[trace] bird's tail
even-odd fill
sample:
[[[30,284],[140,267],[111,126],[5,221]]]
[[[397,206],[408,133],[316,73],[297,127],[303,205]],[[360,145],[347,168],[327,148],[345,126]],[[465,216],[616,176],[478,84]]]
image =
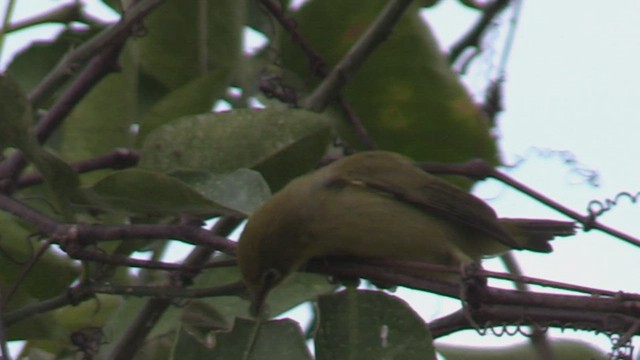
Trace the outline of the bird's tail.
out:
[[[575,234],[576,230],[576,222],[566,221],[531,219],[519,219],[501,218],[500,223],[502,226],[523,249],[537,252],[548,253],[552,251],[552,247],[548,242],[558,236],[570,236]]]

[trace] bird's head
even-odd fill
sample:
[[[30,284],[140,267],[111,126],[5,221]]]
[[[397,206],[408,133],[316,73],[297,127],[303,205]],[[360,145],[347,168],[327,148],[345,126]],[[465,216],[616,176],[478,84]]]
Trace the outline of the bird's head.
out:
[[[239,240],[237,251],[238,262],[244,282],[251,295],[251,312],[253,316],[262,315],[265,301],[270,291],[279,284],[289,275],[294,272],[308,259],[305,255],[305,246],[302,240],[304,234],[300,233],[304,222],[301,218],[299,207],[292,205],[286,192],[277,194],[251,215]]]

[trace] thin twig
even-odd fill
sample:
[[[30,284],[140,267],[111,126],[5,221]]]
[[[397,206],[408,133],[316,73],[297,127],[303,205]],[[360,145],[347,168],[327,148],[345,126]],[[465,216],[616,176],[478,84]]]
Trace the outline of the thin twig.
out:
[[[17,278],[13,283],[8,292],[4,295],[0,301],[0,308],[6,308],[15,294],[35,265],[37,261],[39,261],[46,251],[50,248],[51,242],[46,240],[39,248],[37,252],[31,257],[26,265],[22,270]]]
[[[95,294],[106,294],[145,297],[150,297],[164,299],[185,299],[224,296],[240,295],[246,291],[244,283],[240,282],[234,282],[229,284],[215,287],[188,289],[169,286],[120,286],[107,284],[95,285],[90,288]]]
[[[36,135],[39,142],[44,143],[51,135],[56,128],[64,121],[67,116],[73,109],[95,85],[107,75],[117,69],[117,58],[123,44],[119,46],[113,46],[93,59],[72,85],[71,84],[43,117],[36,127]],[[15,183],[21,171],[27,164],[26,158],[22,152],[17,152],[0,164],[0,179],[5,179],[2,191],[6,193],[14,192],[15,188]]]
[[[438,174],[460,175],[475,179],[482,180],[490,177],[500,181],[566,216],[579,222],[585,231],[596,229],[620,239],[630,244],[640,247],[640,239],[598,222],[593,215],[583,215],[539,192],[534,190],[529,187],[494,168],[490,164],[483,160],[479,159],[475,159],[464,163],[451,164],[439,163],[419,163],[417,165],[427,172]]]
[[[552,360],[556,359],[555,355],[545,331],[539,325],[533,325],[531,328],[530,340],[533,347],[536,351],[540,359]],[[512,252],[508,252],[499,257],[501,260],[508,272],[518,278],[523,278],[523,272]],[[528,284],[523,281],[519,280],[515,282],[515,288],[519,291],[526,292],[530,291]]]
[[[8,24],[10,23],[17,0],[9,0],[6,5],[5,11],[0,30],[0,55],[2,55],[7,32]]]
[[[83,285],[78,285],[55,297],[39,302],[27,305],[19,309],[6,313],[2,314],[2,318],[6,325],[10,325],[14,323],[39,314],[60,308],[72,304],[78,304],[92,297],[94,295]]]
[[[110,360],[127,360],[133,358],[142,345],[148,334],[155,325],[160,317],[171,304],[172,300],[164,298],[152,298],[145,303],[140,311],[130,324],[126,331],[122,334],[114,347],[109,354],[106,355],[105,359]],[[214,251],[203,247],[196,247],[189,255],[183,263],[189,267],[199,267],[206,263]],[[226,217],[219,220],[211,231],[216,235],[220,235],[225,236],[232,231],[241,223],[242,219],[231,217]],[[181,288],[189,285],[197,273],[189,272],[176,272],[174,277],[170,281],[171,286]]]
[[[36,109],[41,107],[57,89],[58,89],[75,73],[75,69],[79,68],[90,59],[108,49],[112,49],[113,46],[121,46],[144,17],[163,2],[163,0],[140,0],[133,6],[125,11],[123,16],[120,21],[108,29],[104,31],[66,55],[34,90],[29,95],[32,106]]]
[[[326,62],[323,59],[313,48],[309,42],[297,31],[297,25],[295,21],[287,18],[279,4],[273,0],[260,0],[260,2],[274,17],[290,35],[295,43],[299,46],[306,55],[309,60],[312,73],[322,77],[326,76],[327,72]]]
[[[293,41],[300,47],[307,57],[309,61],[312,74],[325,79],[329,73],[324,59],[317,53],[306,39],[298,30],[295,21],[286,17],[279,5],[273,0],[259,0],[290,35]],[[365,149],[373,150],[378,148],[377,144],[370,135],[360,119],[346,99],[342,95],[337,94],[338,103],[349,125],[353,130],[358,140]],[[291,99],[290,95],[285,93],[283,94],[277,91],[271,91],[270,93],[282,99]],[[269,90],[272,87],[267,87],[265,82],[264,89]]]
[[[498,289],[485,287],[474,300],[474,306],[468,308],[464,311],[470,311],[474,322],[488,327],[505,324],[524,325],[532,325],[579,328],[620,333],[628,332],[640,318],[640,295],[636,294],[595,297],[593,296],[557,294]],[[460,298],[460,284],[442,282],[423,277],[388,271],[388,267],[368,265],[351,261],[325,260],[311,261],[306,268],[310,271],[342,277],[352,278],[363,277],[378,283],[392,284],[435,293],[454,298]],[[475,328],[463,312],[430,322],[434,337],[439,337],[463,329]],[[636,329],[636,333],[640,333],[640,329]]]
[[[145,224],[115,225],[63,224],[31,207],[8,196],[0,193],[0,208],[12,214],[36,228],[40,234],[51,237],[51,242],[65,248],[80,248],[102,241],[137,239],[176,239],[190,244],[202,246],[211,250],[218,250],[232,255],[235,254],[236,243],[223,237],[215,235],[210,231],[197,226]]]
[[[340,93],[343,88],[351,79],[369,56],[391,33],[393,28],[397,23],[405,11],[413,2],[412,0],[393,0],[388,3],[374,22],[352,47],[321,83],[317,86],[315,90],[304,102],[303,107],[309,110],[317,112],[322,112],[333,99]]]
[[[485,7],[481,16],[473,27],[470,28],[468,32],[451,47],[448,58],[450,64],[455,63],[463,52],[470,47],[479,48],[481,39],[484,33],[488,28],[496,17],[508,6],[511,0],[495,0],[493,3]]]
[[[70,164],[71,168],[78,173],[84,173],[96,170],[109,169],[122,169],[134,166],[137,164],[140,156],[138,151],[131,149],[119,148],[121,149],[115,149],[108,154],[89,159],[79,161]],[[16,185],[18,189],[20,189],[42,183],[44,180],[40,173],[29,173],[19,178]]]
[[[7,344],[6,329],[4,317],[0,317],[0,359],[9,359],[9,352]],[[0,314],[4,313],[4,306],[0,303]],[[3,299],[2,289],[0,289],[0,299]]]
[[[145,15],[163,2],[163,0],[141,0],[125,12],[124,16],[117,24],[101,33],[65,56],[58,64],[28,96],[34,110],[38,108],[57,90],[87,61],[92,60],[82,73],[78,77],[65,91],[40,121],[36,128],[36,136],[42,144],[62,122],[80,100],[101,80],[108,74],[117,69],[117,58],[124,43]],[[26,161],[22,152],[17,152],[0,164],[0,179],[4,179],[1,190],[6,193],[14,191],[14,184],[20,172],[26,165]]]
[[[63,4],[42,14],[18,21],[12,22],[2,30],[6,33],[8,33],[20,30],[33,26],[49,23],[60,23],[67,24],[74,21],[87,22],[87,18],[83,16],[82,11],[83,5],[77,1],[73,3]]]

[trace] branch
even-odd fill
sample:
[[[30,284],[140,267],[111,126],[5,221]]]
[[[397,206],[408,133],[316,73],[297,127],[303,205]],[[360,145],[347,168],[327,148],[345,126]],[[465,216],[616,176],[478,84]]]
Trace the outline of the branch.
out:
[[[122,169],[134,166],[138,163],[140,154],[137,150],[121,148],[119,149],[115,149],[110,153],[95,158],[83,160],[70,164],[71,168],[78,173],[84,173],[96,170],[107,169]],[[17,183],[17,188],[20,189],[42,183],[44,179],[40,173],[31,173],[20,177]]]
[[[64,57],[36,88],[28,95],[34,109],[41,107],[57,89],[61,87],[73,74],[75,70],[82,66],[86,61],[106,51],[112,50],[113,47],[121,47],[127,39],[139,24],[142,19],[155,8],[161,4],[164,0],[141,0],[125,11],[123,16],[117,24],[102,32]]]
[[[585,231],[596,229],[618,238],[630,244],[640,247],[640,239],[636,238],[632,236],[598,222],[594,213],[583,215],[536,191],[505,174],[495,169],[485,161],[480,159],[475,159],[467,162],[455,164],[437,163],[421,163],[417,165],[424,170],[431,173],[436,174],[462,175],[474,179],[482,180],[490,177],[500,181],[549,207],[582,224]]]
[[[62,122],[80,100],[104,77],[118,68],[117,59],[119,52],[136,25],[152,10],[161,4],[163,0],[141,0],[129,10],[117,24],[93,38],[65,56],[35,89],[28,96],[34,110],[38,108],[60,87],[88,60],[94,58],[78,77],[65,91],[40,121],[36,128],[36,134],[39,141],[43,144],[51,134]],[[0,179],[6,179],[0,190],[7,193],[14,191],[14,183],[21,170],[26,166],[26,161],[22,152],[17,152],[0,164]]]
[[[83,22],[87,20],[83,17],[82,10],[83,4],[75,2],[75,3],[64,4],[45,13],[11,23],[6,29],[0,29],[0,32],[4,33],[8,33],[24,29],[32,26],[50,23],[62,23],[67,24],[74,21],[79,21]]]
[[[113,46],[92,60],[87,67],[80,75],[77,79],[60,97],[42,118],[36,127],[36,135],[39,142],[44,143],[72,110],[96,84],[108,74],[118,69],[117,60],[122,44],[118,46]],[[17,152],[0,165],[0,178],[10,179],[8,183],[3,184],[5,193],[13,191],[14,183],[15,179],[27,163],[23,152]]]
[[[488,6],[485,6],[482,15],[475,25],[460,39],[451,47],[448,58],[451,65],[456,62],[461,54],[469,47],[478,48],[480,47],[480,41],[484,33],[491,24],[495,17],[499,15],[509,4],[511,0],[496,0]]]
[[[2,320],[8,325],[12,324],[30,317],[36,315],[63,307],[69,305],[78,304],[93,297],[93,294],[83,285],[78,285],[53,298],[27,305],[19,309],[3,314],[2,315]]]
[[[321,78],[326,78],[328,74],[326,63],[318,53],[314,50],[310,44],[297,29],[297,25],[295,21],[287,18],[278,4],[273,0],[259,0],[263,5],[276,19],[292,38],[294,43],[298,44],[309,60],[312,73]],[[338,94],[337,97],[339,105],[348,123],[354,131],[356,136],[364,148],[371,150],[378,148],[377,144],[369,134],[362,122],[346,99],[344,99],[342,95]],[[281,92],[271,86],[266,82],[259,87],[268,96],[270,95],[278,97],[281,101],[285,99],[287,103],[291,103],[291,99],[295,101],[293,105],[297,106],[297,98],[286,92]]]
[[[352,47],[347,53],[315,90],[305,101],[303,107],[309,110],[317,112],[322,112],[327,106],[331,100],[333,100],[361,66],[367,58],[375,49],[379,45],[387,38],[405,10],[414,2],[410,0],[393,0],[388,3],[374,22]]]
[[[105,358],[107,360],[121,360],[132,359],[142,345],[148,334],[153,328],[161,316],[171,303],[171,299],[161,298],[153,298],[148,300],[127,329],[121,336],[111,351]],[[213,253],[213,249],[209,249],[202,247],[196,247],[182,264],[192,267],[200,267],[205,264]],[[239,218],[230,217],[226,217],[219,220],[211,231],[215,235],[226,235],[234,230],[243,220]],[[198,273],[176,272],[169,283],[175,287],[186,287]]]
[[[543,359],[556,360],[548,337],[543,328],[538,325],[530,326],[530,342],[537,354],[538,358]],[[500,259],[510,275],[514,275],[516,279],[521,278],[524,276],[521,268],[512,252],[507,252],[500,256]],[[515,280],[515,289],[525,292],[530,291],[529,284],[521,280]]]
[[[434,293],[461,300],[466,306],[459,312],[431,322],[430,325],[434,338],[446,335],[459,330],[483,327],[502,326],[509,324],[518,325],[534,325],[546,327],[550,326],[563,328],[568,327],[618,333],[627,335],[640,335],[640,294],[628,294],[609,292],[612,296],[576,295],[557,294],[498,289],[482,286],[468,287],[466,281],[461,284],[443,282],[390,270],[387,261],[348,261],[332,259],[312,260],[307,267],[308,271],[349,278],[365,278],[377,283],[391,284]],[[482,281],[484,271],[480,271],[469,275]],[[597,293],[608,293],[604,289]]]
[[[177,239],[190,244],[202,246],[211,251],[216,250],[231,254],[235,254],[236,243],[223,237],[217,236],[210,231],[197,226],[177,225],[138,224],[124,225],[101,225],[69,224],[59,223],[54,219],[0,192],[0,208],[12,214],[35,227],[41,235],[50,237],[51,243],[60,245],[64,249],[74,251],[101,241],[136,239]]]
[[[188,299],[209,297],[222,296],[236,296],[245,293],[246,289],[244,283],[239,281],[225,285],[215,287],[190,289],[178,288],[170,286],[121,286],[106,284],[92,286],[91,289],[95,293],[130,296],[147,297],[151,297],[161,299]]]

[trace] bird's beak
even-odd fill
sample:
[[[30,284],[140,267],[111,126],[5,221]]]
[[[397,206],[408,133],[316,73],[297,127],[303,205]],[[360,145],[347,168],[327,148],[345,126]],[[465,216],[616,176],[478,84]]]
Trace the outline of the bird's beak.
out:
[[[251,294],[250,315],[254,317],[264,317],[267,311],[266,300],[267,296],[269,292],[269,288],[262,286],[258,291]]]
[[[268,315],[266,307],[266,299],[271,289],[273,289],[282,279],[282,273],[276,269],[268,268],[262,275],[260,281],[260,285],[257,291],[252,291],[251,300],[250,315],[257,317],[267,317]]]

